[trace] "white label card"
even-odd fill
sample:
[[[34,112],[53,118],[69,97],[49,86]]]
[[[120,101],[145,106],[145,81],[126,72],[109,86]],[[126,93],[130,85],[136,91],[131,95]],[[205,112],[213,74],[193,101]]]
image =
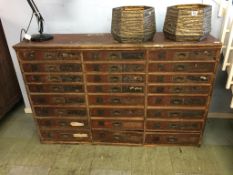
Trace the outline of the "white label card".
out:
[[[192,11],[191,14],[191,16],[197,16],[198,15],[198,11]]]

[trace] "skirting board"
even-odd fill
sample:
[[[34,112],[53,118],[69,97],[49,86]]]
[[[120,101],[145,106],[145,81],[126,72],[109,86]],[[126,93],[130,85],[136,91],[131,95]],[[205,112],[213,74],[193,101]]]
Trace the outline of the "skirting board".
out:
[[[24,108],[24,112],[27,113],[32,113],[32,111],[30,107],[28,108]]]
[[[223,113],[211,112],[208,114],[208,118],[212,118],[223,119],[233,119],[233,117],[232,113]]]

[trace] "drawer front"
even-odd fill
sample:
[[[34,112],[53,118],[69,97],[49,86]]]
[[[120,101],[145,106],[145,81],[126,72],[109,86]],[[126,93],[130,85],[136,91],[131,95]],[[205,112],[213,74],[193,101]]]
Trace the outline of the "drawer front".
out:
[[[69,129],[88,129],[89,127],[88,120],[72,119],[37,119],[37,122],[40,128],[43,129],[54,129],[58,128]]]
[[[28,83],[41,83],[39,82],[48,83],[58,83],[67,82],[78,83],[82,83],[83,81],[83,76],[81,75],[25,75],[25,78]]]
[[[34,109],[36,116],[41,117],[85,117],[87,116],[87,112],[86,108],[76,107],[34,107]]]
[[[89,95],[88,100],[89,98],[89,104],[92,105],[144,105],[144,96],[111,96],[105,95],[107,96],[95,95]]]
[[[144,109],[130,108],[132,109],[128,108],[127,109],[121,108],[90,108],[90,116],[95,117],[144,117]]]
[[[142,121],[134,121],[118,120],[92,120],[91,122],[92,128],[97,129],[108,129],[125,130],[143,130],[144,128],[144,122]]]
[[[102,60],[111,61],[125,61],[136,60],[141,61],[139,60],[144,60],[145,56],[145,53],[142,51],[86,51],[88,52],[83,52],[83,55],[84,61],[104,61]]]
[[[149,86],[148,91],[149,93],[153,93],[158,94],[156,93],[162,94],[160,93],[167,94],[171,94],[169,93],[173,94],[175,93],[186,94],[208,94],[210,91],[210,86],[166,86],[168,85],[164,86],[156,85],[151,86],[153,85]]]
[[[133,85],[129,86],[124,85],[120,86],[122,85],[103,85],[105,86],[101,85],[102,86],[98,85],[95,85],[97,86],[91,85],[93,86],[87,86],[87,91],[91,93],[144,93],[144,86]]]
[[[32,60],[39,61],[44,61],[49,60],[47,61],[64,60],[70,60],[81,61],[81,56],[80,52],[76,51],[71,51],[63,50],[65,51],[59,50],[55,50],[51,51],[47,50],[43,51],[44,50],[37,51],[39,50],[26,50],[28,51],[18,52],[20,60],[30,61],[34,61]]]
[[[60,130],[55,131],[47,130],[40,130],[41,135],[42,139],[42,140],[49,141],[69,141],[86,142],[90,142],[91,140],[89,131],[85,131],[84,129],[83,131],[77,130],[68,131],[70,130],[64,130],[60,131]]]
[[[201,122],[179,121],[173,122],[175,121],[151,121],[147,120],[146,124],[146,128],[147,130],[160,131],[200,131],[202,128],[203,123]]]
[[[31,99],[33,104],[36,105],[76,105],[85,104],[85,97],[80,95],[65,95],[67,96],[59,95],[31,95]]]
[[[206,49],[204,50],[161,50],[149,52],[149,60],[154,61],[167,61],[172,60],[170,61],[189,60],[215,60],[216,58],[216,50]]]
[[[23,70],[26,72],[82,72],[82,67],[80,63],[76,63],[62,64],[57,64],[49,63],[43,64],[33,63],[35,64],[29,63],[24,63],[26,64],[22,64]]]
[[[201,74],[199,75],[187,75],[182,74],[178,75],[149,75],[148,78],[149,83],[183,83],[211,83],[212,79],[212,76],[210,75]]]
[[[168,109],[164,110],[160,109],[148,109],[147,112],[147,118],[156,118],[160,119],[164,118],[173,119],[199,119],[204,118],[206,113],[205,110],[196,110],[192,109],[188,110],[174,109]]]
[[[76,92],[79,93],[84,92],[84,86],[82,85],[64,85],[54,84],[56,85],[52,84],[42,84],[44,85],[36,84],[30,84],[29,86],[28,84],[29,91],[35,93],[72,93]]]
[[[145,81],[145,75],[87,75],[87,82],[94,83],[144,83]]]
[[[215,63],[214,62],[212,63],[199,62],[195,63],[187,63],[184,62],[180,63],[150,63],[149,66],[149,72],[184,72],[191,72],[189,73],[198,72],[214,72],[215,67]]]
[[[175,133],[167,134],[157,133],[153,134],[151,133],[147,133],[146,136],[145,140],[145,144],[177,144],[194,145],[199,144],[200,134],[196,133],[188,134],[182,133]]]
[[[107,72],[111,73],[118,72],[144,72],[145,70],[145,65],[143,64],[107,64],[103,63],[101,64],[86,64],[85,66],[85,70],[88,72]]]
[[[169,105],[172,106],[203,106],[207,104],[207,100],[208,98],[204,96],[149,96],[148,99],[148,105],[153,106]]]
[[[143,142],[143,133],[135,132],[120,132],[102,131],[93,131],[92,133],[93,141],[96,142],[114,143],[125,143],[138,144],[142,144]]]

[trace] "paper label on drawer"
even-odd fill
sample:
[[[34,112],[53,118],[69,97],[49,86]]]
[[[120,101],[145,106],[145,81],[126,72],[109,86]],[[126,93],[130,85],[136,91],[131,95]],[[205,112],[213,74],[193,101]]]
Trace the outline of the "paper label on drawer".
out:
[[[198,15],[198,11],[191,11],[191,16],[197,16]]]
[[[84,126],[84,123],[75,122],[71,122],[70,125],[75,127],[79,127]]]
[[[77,133],[72,135],[74,136],[72,137],[80,138],[84,138],[88,137],[88,134],[85,134]]]

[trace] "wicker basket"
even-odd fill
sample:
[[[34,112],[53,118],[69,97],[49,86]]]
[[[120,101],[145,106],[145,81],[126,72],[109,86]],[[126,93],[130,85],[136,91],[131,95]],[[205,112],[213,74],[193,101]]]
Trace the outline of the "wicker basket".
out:
[[[152,40],[154,35],[156,31],[155,26],[155,14],[154,9],[153,7],[143,6],[123,6],[121,7],[113,8],[112,13],[112,19],[111,32],[115,40],[116,40],[123,43],[127,43],[144,42],[150,40]]]
[[[211,22],[212,8],[210,5],[198,4],[189,4],[185,5],[179,5],[168,7],[164,26],[163,30],[166,37],[173,40],[178,41],[199,41],[207,37],[209,34],[211,30]]]

